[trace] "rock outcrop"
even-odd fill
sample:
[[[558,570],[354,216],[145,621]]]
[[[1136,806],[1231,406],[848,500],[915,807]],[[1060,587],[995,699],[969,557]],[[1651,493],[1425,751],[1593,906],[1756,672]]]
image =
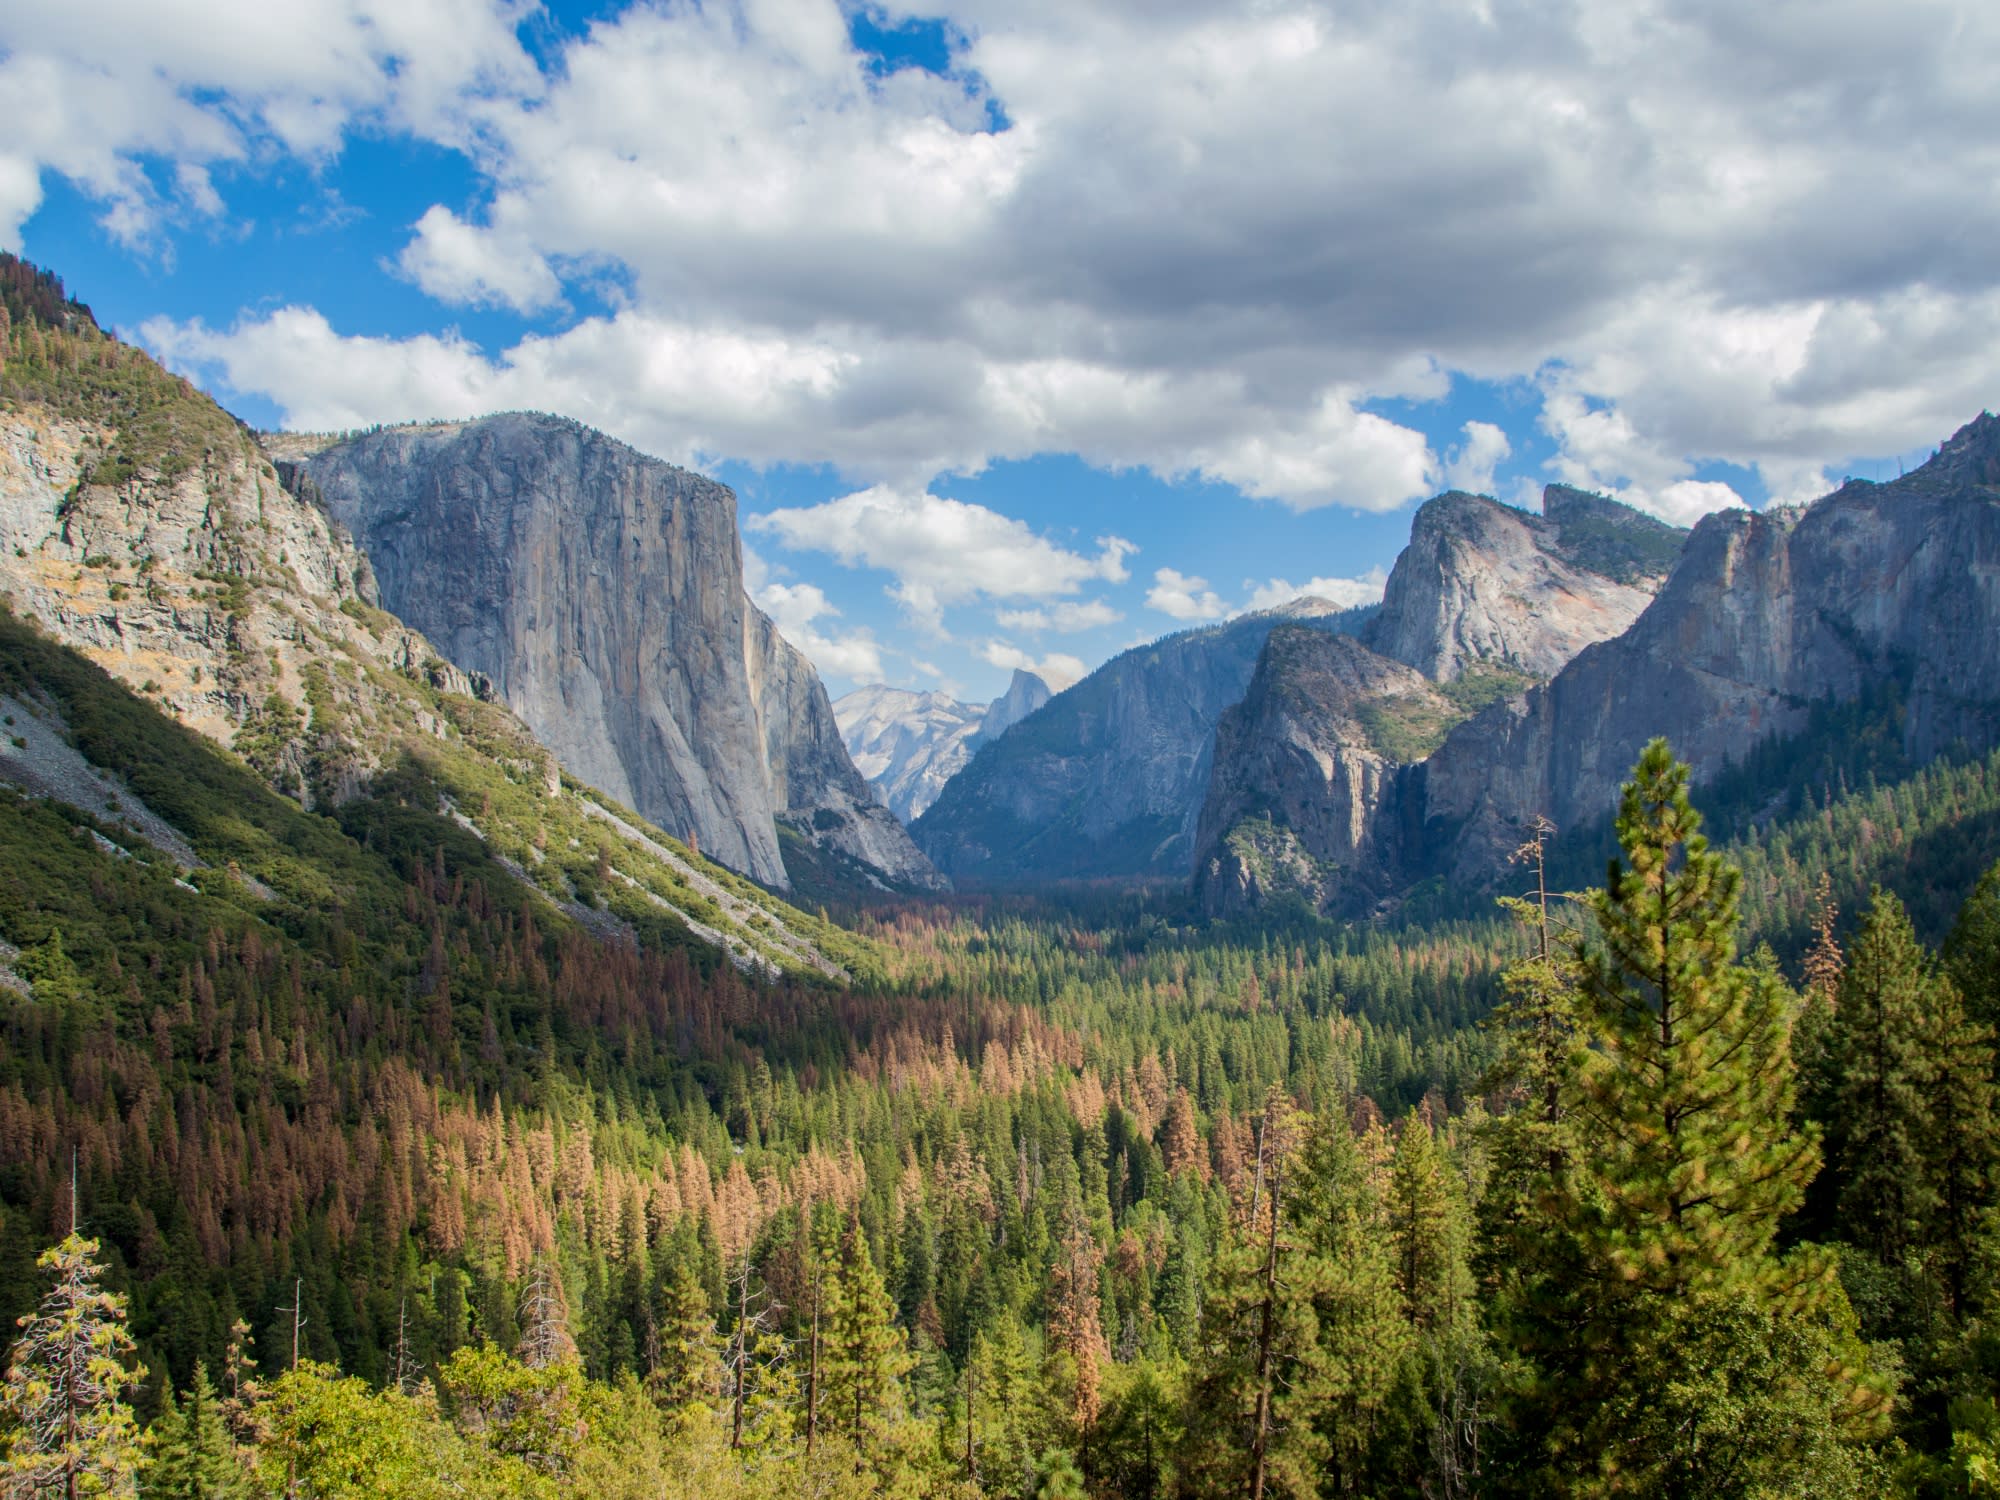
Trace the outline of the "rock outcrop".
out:
[[[1408,769],[1433,754],[1450,730],[1496,699],[1513,700],[1594,643],[1616,636],[1638,618],[1687,535],[1613,501],[1550,486],[1541,517],[1456,491],[1421,506],[1387,585],[1383,604],[1355,641],[1330,648],[1283,631],[1272,634],[1243,705],[1224,716],[1196,843],[1195,886],[1205,910],[1226,915],[1290,894],[1316,909],[1352,911],[1393,895],[1422,854],[1403,835]]]
[[[2000,420],[1986,413],[1956,434],[1926,466],[1881,486],[1856,479],[1802,511],[1718,511],[1699,523],[1668,583],[1628,633],[1585,650],[1549,683],[1488,711],[1455,731],[1412,779],[1421,853],[1433,868],[1465,879],[1489,874],[1537,813],[1564,827],[1583,827],[1605,816],[1646,741],[1664,734],[1701,780],[1714,776],[1762,740],[1803,730],[1814,704],[1847,702],[1882,684],[1896,683],[1904,697],[1903,733],[1908,754],[1921,762],[1956,744],[1982,749],[2000,742],[2000,430]]]
[[[777,889],[789,886],[778,825],[902,885],[934,886],[936,875],[852,767],[818,675],[745,595],[733,493],[713,481],[649,457],[570,420],[517,412],[471,422],[388,428],[302,454],[306,471],[369,557],[383,605],[428,635],[458,667],[482,674],[572,773],[731,867]]]
[[[420,634],[377,608],[370,568],[344,531],[226,413],[92,326],[70,333],[97,358],[119,360],[151,419],[171,436],[143,446],[77,392],[61,389],[0,413],[0,590],[13,608],[191,727],[238,751],[276,786],[311,807],[353,796],[406,733],[441,738],[449,727],[425,700],[425,689],[475,695],[488,685],[448,664]]]
[[[1411,538],[1392,570],[1381,609],[1362,636],[1371,648],[1442,682],[1455,679],[1474,664],[1537,679],[1550,677],[1586,645],[1621,634],[1646,606],[1667,568],[1659,560],[1677,553],[1687,534],[1609,500],[1551,485],[1541,517],[1463,492],[1450,492],[1426,502],[1413,519]]]
[[[1227,915],[1293,893],[1314,909],[1354,906],[1389,892],[1401,877],[1393,837],[1385,846],[1378,830],[1393,827],[1400,763],[1408,737],[1451,721],[1457,708],[1424,676],[1347,638],[1283,625],[1270,634],[1245,699],[1223,715],[1217,732],[1213,771],[1196,842],[1205,854],[1196,872],[1197,893],[1208,912]]]
[[[864,686],[834,701],[833,708],[850,755],[879,798],[901,821],[912,822],[930,807],[949,780],[968,762],[977,747],[1040,708],[1052,695],[1047,683],[1036,675],[1016,668],[1006,692],[982,709],[940,692],[920,692],[879,685]]]
[[[1330,633],[1352,633],[1366,620],[1369,610],[1345,611],[1323,600],[1303,599],[1270,611],[1166,638],[1114,658],[981,748],[911,829],[920,846],[952,879],[1012,883],[1079,877],[1184,878],[1191,864],[1219,719],[1246,691],[1265,640],[1277,625],[1293,620]]]

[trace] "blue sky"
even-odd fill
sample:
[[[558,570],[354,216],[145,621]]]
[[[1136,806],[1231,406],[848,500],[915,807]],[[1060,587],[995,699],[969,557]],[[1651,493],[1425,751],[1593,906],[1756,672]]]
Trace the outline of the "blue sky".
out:
[[[2000,134],[2000,20],[1955,0],[1779,0],[1751,11],[1661,0],[1590,4],[961,0],[860,7],[816,0],[536,6],[517,0],[27,0],[0,16],[0,242],[56,269],[99,313],[260,425],[343,426],[529,406],[561,410],[728,481],[740,495],[754,591],[839,691],[867,678],[991,697],[1017,663],[1067,676],[1133,643],[1307,587],[1359,600],[1379,585],[1423,496],[1460,484],[1528,505],[1550,479],[1590,485],[1685,523],[1721,505],[1807,499],[1848,474],[1893,475],[1993,400],[2000,329],[2000,188],[1983,154]]]

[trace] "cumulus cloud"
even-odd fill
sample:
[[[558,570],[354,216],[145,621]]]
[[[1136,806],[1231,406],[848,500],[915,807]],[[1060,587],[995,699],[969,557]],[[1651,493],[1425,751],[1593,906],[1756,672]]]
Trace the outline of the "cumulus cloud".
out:
[[[219,330],[167,329],[290,413],[351,412],[361,422],[508,403],[560,407],[661,453],[836,465],[856,481],[920,490],[937,475],[1046,452],[1226,483],[1289,507],[1395,508],[1443,481],[1489,489],[1498,430],[1478,423],[1440,455],[1397,402],[1434,402],[1459,378],[1533,382],[1562,476],[1672,509],[1724,498],[1683,488],[1709,460],[1750,467],[1772,495],[1799,496],[1849,457],[1929,444],[1993,399],[2000,195],[1985,144],[2000,137],[2000,9],[1960,0],[1859,4],[1497,6],[1442,0],[1341,8],[1305,0],[1232,7],[1040,0],[905,0],[888,14],[944,22],[950,70],[883,69],[855,50],[839,0],[629,5],[561,44],[543,71],[519,47],[516,0],[277,0],[26,0],[0,14],[0,238],[13,239],[54,171],[100,201],[115,232],[141,238],[163,212],[212,213],[216,180],[176,169],[326,157],[362,127],[461,146],[478,171],[484,201],[426,212],[396,265],[440,300],[540,310],[584,267],[617,269],[632,296],[615,314],[487,352],[428,337],[356,343],[287,309]],[[377,378],[258,351],[298,333],[292,353],[350,354]]]
[[[840,614],[816,585],[765,581],[751,590],[755,602],[768,614],[787,640],[803,652],[822,672],[863,683],[882,682],[885,677],[881,647],[866,629],[837,635],[825,633],[814,623],[823,618]]]
[[[1321,598],[1345,609],[1380,602],[1386,585],[1387,573],[1378,566],[1356,577],[1313,577],[1296,586],[1283,578],[1273,578],[1260,585],[1246,579],[1244,587],[1251,592],[1242,612],[1253,612],[1277,607],[1303,597]]]
[[[1029,609],[1003,609],[995,612],[995,622],[1003,628],[1031,634],[1050,632],[1067,634],[1082,632],[1115,623],[1125,618],[1123,613],[1102,600],[1070,601]]]
[[[561,284],[546,260],[520,238],[511,243],[469,225],[444,206],[433,206],[417,221],[415,235],[399,256],[398,267],[429,295],[447,303],[502,306],[529,313],[552,305],[561,299]]]
[[[1503,429],[1492,423],[1474,420],[1464,423],[1464,442],[1448,454],[1440,474],[1446,487],[1476,494],[1491,494],[1494,488],[1496,467],[1512,454],[1512,446]]]
[[[1121,581],[1130,575],[1124,560],[1135,548],[1117,536],[1099,537],[1095,557],[1068,550],[1035,533],[1025,523],[982,506],[931,494],[904,492],[878,486],[811,507],[782,509],[751,517],[746,526],[794,550],[826,553],[845,565],[879,568],[894,575],[893,594],[914,619],[940,629],[944,607],[981,596],[994,599],[1045,598],[1075,593],[1090,581]]]
[[[1085,676],[1088,669],[1082,659],[1063,653],[1048,653],[1039,659],[1005,641],[989,639],[980,649],[980,657],[989,664],[1010,671],[1016,669],[1028,671],[1042,678],[1054,692],[1061,692]]]
[[[336,6],[288,0],[21,0],[0,10],[0,115],[9,125],[0,147],[0,245],[18,249],[21,227],[41,202],[43,174],[59,172],[100,203],[105,227],[127,243],[140,241],[178,207],[209,216],[222,208],[206,170],[215,163],[251,163],[277,152],[319,162],[337,153],[347,133],[364,123],[450,146],[470,146],[488,110],[539,95],[544,81],[514,32],[533,7],[524,0],[352,0]],[[162,162],[170,193],[144,167]]]
[[[1230,607],[1210,588],[1205,578],[1185,575],[1169,566],[1155,570],[1153,587],[1148,592],[1146,601],[1149,606],[1183,622],[1194,622],[1221,618],[1230,612]]]

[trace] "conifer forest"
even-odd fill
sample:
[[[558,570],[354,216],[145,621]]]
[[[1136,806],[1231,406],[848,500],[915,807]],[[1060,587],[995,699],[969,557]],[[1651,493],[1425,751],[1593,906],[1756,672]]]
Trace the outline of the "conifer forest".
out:
[[[1566,891],[1550,875],[1587,856],[1546,831],[1522,847],[1500,896],[1361,926],[1311,918],[1200,924],[1159,895],[933,899],[845,912],[847,983],[742,969],[705,946],[598,934],[537,903],[480,840],[437,812],[445,766],[413,759],[331,813],[308,813],[19,621],[4,620],[7,691],[60,702],[78,742],[131,767],[130,789],[221,856],[193,878],[106,850],[113,827],[63,803],[0,791],[1,903],[23,987],[0,994],[0,1308],[11,1331],[1,1403],[9,1496],[960,1496],[1983,1495],[2000,1486],[2000,1191],[1994,1029],[2000,1018],[2000,868],[1979,868],[2000,799],[2000,761],[1960,757],[1890,781],[1829,768],[1777,813],[1713,843],[1667,742],[1647,749],[1604,829],[1598,882]]]

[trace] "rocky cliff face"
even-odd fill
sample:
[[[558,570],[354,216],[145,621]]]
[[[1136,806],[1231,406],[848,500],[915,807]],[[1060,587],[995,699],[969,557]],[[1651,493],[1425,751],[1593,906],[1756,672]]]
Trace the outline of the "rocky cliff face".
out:
[[[1663,541],[1676,553],[1686,534],[1609,500],[1550,486],[1541,517],[1477,496],[1453,491],[1425,503],[1413,520],[1411,539],[1391,573],[1382,607],[1362,636],[1368,646],[1441,682],[1456,679],[1474,663],[1539,679],[1551,676],[1584,646],[1620,634],[1640,615],[1667,569],[1654,563]]]
[[[1448,722],[1457,710],[1424,676],[1347,638],[1283,625],[1271,633],[1243,702],[1224,713],[1217,732],[1213,771],[1196,841],[1204,853],[1196,872],[1196,892],[1209,912],[1228,915],[1292,892],[1316,909],[1355,905],[1388,892],[1401,876],[1393,840],[1385,847],[1377,828],[1391,827],[1405,736],[1426,724]]]
[[[776,888],[790,883],[780,850],[779,823],[895,882],[931,886],[936,876],[853,769],[817,674],[744,594],[733,494],[709,480],[648,457],[572,421],[517,412],[474,422],[383,430],[310,453],[305,469],[369,556],[384,605],[433,638],[456,665],[483,675],[572,772],[728,865]]]
[[[1368,611],[1343,611],[1320,600],[1300,600],[1270,612],[1167,638],[1118,656],[980,749],[911,830],[919,844],[950,877],[1002,882],[1078,877],[1184,877],[1190,865],[1219,719],[1246,691],[1265,639],[1278,624],[1295,619],[1327,632],[1353,633]]]
[[[1456,491],[1428,501],[1413,519],[1411,542],[1396,562],[1381,607],[1355,642],[1333,648],[1274,632],[1243,704],[1224,717],[1196,843],[1196,893],[1211,913],[1236,912],[1289,892],[1317,909],[1355,910],[1393,893],[1421,855],[1402,835],[1409,767],[1431,755],[1452,728],[1489,703],[1511,697],[1562,668],[1584,647],[1623,632],[1640,614],[1687,534],[1604,498],[1551,486],[1541,517]]]
[[[967,763],[979,745],[997,736],[1050,700],[1051,690],[1039,676],[1016,668],[1007,691],[982,709],[938,692],[918,692],[879,685],[864,686],[834,702],[833,708],[850,755],[881,801],[906,824],[927,811],[949,780]]]
[[[277,786],[310,807],[351,797],[407,733],[443,737],[449,726],[424,698],[429,690],[471,694],[487,686],[446,663],[423,637],[377,608],[368,562],[291,474],[276,464],[226,415],[133,352],[105,341],[177,429],[171,447],[135,458],[131,439],[68,391],[0,413],[0,590],[11,606],[191,727],[238,751]]]
[[[1929,464],[1892,484],[1853,481],[1801,512],[1719,512],[1702,520],[1666,586],[1628,633],[1583,651],[1554,680],[1461,726],[1412,778],[1426,859],[1441,871],[1468,878],[1488,874],[1536,813],[1579,828],[1606,815],[1645,742],[1662,733],[1705,780],[1762,739],[1800,731],[1814,702],[1844,702],[1885,681],[1904,684],[1906,748],[1921,761],[1960,741],[1977,749],[2000,742],[2000,433],[2000,420],[1984,414],[1953,437]]]

